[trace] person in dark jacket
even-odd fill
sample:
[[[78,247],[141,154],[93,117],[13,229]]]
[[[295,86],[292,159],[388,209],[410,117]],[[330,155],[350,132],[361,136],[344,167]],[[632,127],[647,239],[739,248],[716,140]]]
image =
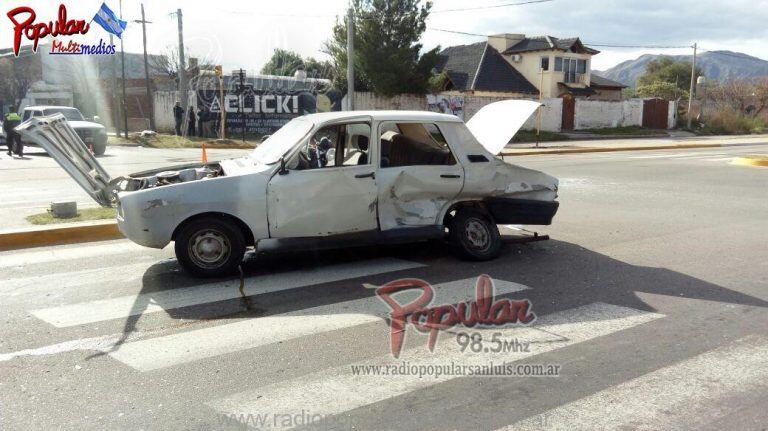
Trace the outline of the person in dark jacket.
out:
[[[203,137],[208,137],[209,133],[207,130],[208,123],[210,119],[210,112],[207,106],[204,105],[202,109],[198,113],[198,136]]]
[[[188,111],[188,126],[187,135],[188,137],[192,137],[196,136],[196,126],[197,118],[195,114],[194,109],[191,105]]]
[[[182,126],[184,115],[184,110],[181,106],[180,102],[177,100],[173,109],[173,113],[175,122],[175,131],[177,136],[181,136],[182,132],[181,128]]]
[[[23,158],[23,143],[21,142],[20,135],[13,129],[20,124],[21,120],[18,114],[14,112],[6,114],[3,124],[3,128],[6,135],[6,144],[8,148],[8,154],[10,157],[15,150],[18,156]]]

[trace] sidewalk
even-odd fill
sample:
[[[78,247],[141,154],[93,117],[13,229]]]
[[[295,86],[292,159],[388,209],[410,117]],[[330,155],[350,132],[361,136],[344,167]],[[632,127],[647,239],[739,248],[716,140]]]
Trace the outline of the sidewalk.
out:
[[[681,136],[659,137],[586,140],[576,140],[545,142],[540,143],[538,147],[533,143],[524,143],[508,144],[502,152],[503,156],[513,156],[547,154],[561,154],[576,153],[622,151],[657,150],[681,148],[702,148],[747,145],[768,145],[768,134],[761,135],[715,136]]]

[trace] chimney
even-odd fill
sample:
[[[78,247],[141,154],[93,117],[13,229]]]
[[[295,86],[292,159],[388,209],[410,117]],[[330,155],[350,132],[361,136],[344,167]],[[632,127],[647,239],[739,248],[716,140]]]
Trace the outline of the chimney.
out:
[[[500,34],[492,35],[488,37],[488,43],[490,45],[501,53],[525,39],[525,34],[516,34],[504,33]]]

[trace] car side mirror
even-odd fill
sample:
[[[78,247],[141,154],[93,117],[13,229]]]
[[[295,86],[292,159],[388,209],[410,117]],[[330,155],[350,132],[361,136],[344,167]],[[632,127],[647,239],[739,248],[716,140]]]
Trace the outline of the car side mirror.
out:
[[[100,123],[100,117],[98,116],[93,116],[93,122]]]
[[[286,167],[285,157],[281,157],[280,160],[280,167],[278,173],[280,175],[287,175],[289,172]]]

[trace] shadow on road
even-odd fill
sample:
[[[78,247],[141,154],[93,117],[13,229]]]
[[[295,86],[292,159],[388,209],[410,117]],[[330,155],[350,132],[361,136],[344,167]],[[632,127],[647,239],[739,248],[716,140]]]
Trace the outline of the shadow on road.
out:
[[[433,284],[489,274],[492,278],[524,284],[532,288],[524,293],[531,302],[535,313],[540,316],[597,302],[602,302],[650,312],[658,311],[639,298],[638,292],[750,306],[768,307],[767,301],[735,291],[667,269],[632,265],[566,242],[551,240],[527,245],[509,244],[499,259],[488,262],[462,262],[448,254],[445,245],[439,242],[413,244],[402,246],[275,254],[247,259],[243,266],[245,282],[298,270],[308,270],[380,257],[396,258],[423,263],[424,267],[407,270],[407,278],[421,278]],[[362,287],[362,282],[380,285],[405,276],[405,271],[365,276],[365,281],[358,278],[249,296],[247,301],[239,298],[176,309],[174,304],[164,304],[168,296],[152,294],[218,282],[212,289],[238,289],[239,278],[216,280],[192,278],[181,272],[173,259],[151,266],[143,276],[143,287],[124,325],[122,339],[115,344],[111,351],[117,350],[137,328],[142,312],[157,304],[173,319],[202,320],[268,316],[373,296],[375,291]],[[468,284],[467,289],[470,294],[474,291],[474,284]],[[434,304],[442,304],[440,297],[435,297]]]

